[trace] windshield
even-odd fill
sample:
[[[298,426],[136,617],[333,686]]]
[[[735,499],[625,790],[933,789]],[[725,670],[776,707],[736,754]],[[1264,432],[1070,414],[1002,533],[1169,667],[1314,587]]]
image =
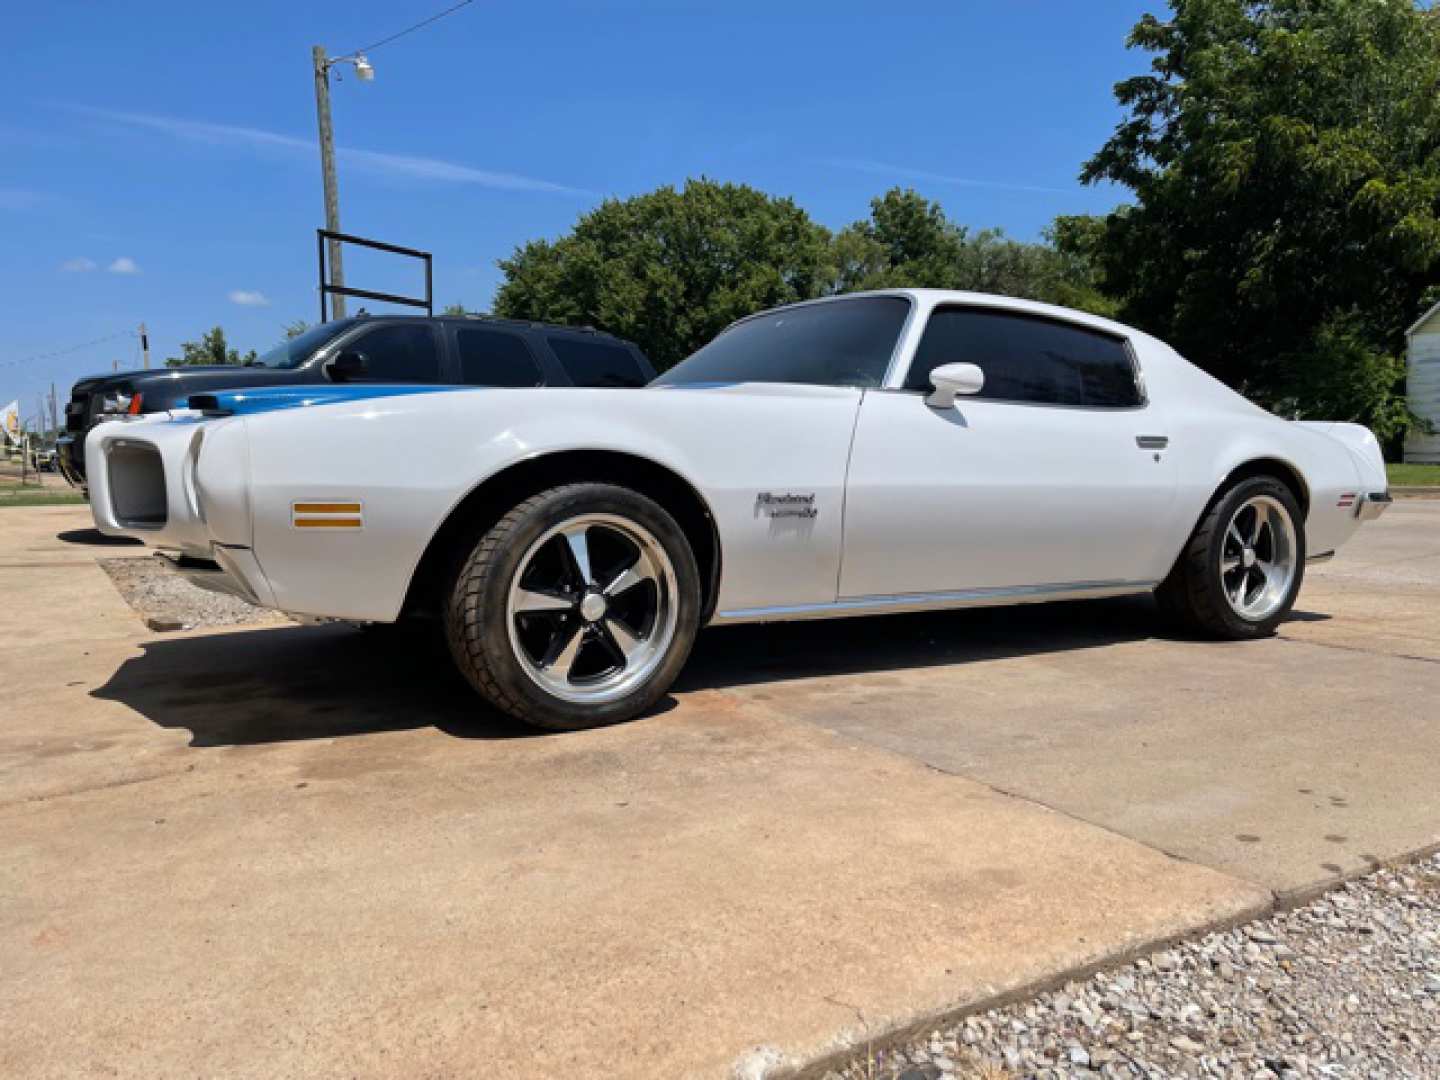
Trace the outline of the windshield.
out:
[[[343,319],[325,323],[311,328],[295,337],[284,340],[253,361],[255,365],[278,369],[293,369],[305,362],[319,349],[353,324],[354,319]]]
[[[908,299],[895,296],[875,296],[831,301],[775,310],[737,323],[650,385],[686,385],[749,382],[794,383],[835,386],[878,387],[883,381],[910,306]]]

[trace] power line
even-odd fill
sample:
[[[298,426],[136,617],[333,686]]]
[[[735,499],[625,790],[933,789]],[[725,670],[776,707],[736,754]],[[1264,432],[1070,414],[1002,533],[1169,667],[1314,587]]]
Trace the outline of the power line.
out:
[[[74,353],[94,346],[134,335],[133,331],[126,330],[79,344],[48,352],[33,354],[29,356],[16,358],[0,362],[0,367],[9,367],[34,361],[53,359]]]
[[[436,14],[429,17],[414,25],[389,36],[371,45],[355,50],[357,54],[369,53],[380,47],[420,29],[449,15],[470,4],[474,0],[461,0],[461,2]]]

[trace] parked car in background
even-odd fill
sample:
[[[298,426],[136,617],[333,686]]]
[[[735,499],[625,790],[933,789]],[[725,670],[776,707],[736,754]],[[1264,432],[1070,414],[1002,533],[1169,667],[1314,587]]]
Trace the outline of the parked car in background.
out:
[[[1156,593],[1164,607],[1206,636],[1240,641],[1272,634],[1294,605],[1308,560],[1327,557],[1390,504],[1384,465],[1373,433],[1353,423],[1289,422],[1263,411],[1149,335],[1110,320],[1034,302],[953,291],[896,290],[808,302],[744,318],[643,391],[388,389],[388,395],[291,408],[219,394],[203,423],[105,424],[91,436],[92,512],[100,530],[213,559],[239,593],[279,611],[383,623],[425,614],[442,620],[457,667],[491,705],[539,726],[574,729],[633,717],[654,704],[680,671],[700,626]],[[396,458],[393,445],[424,446],[423,461]]]
[[[61,470],[72,485],[86,486],[84,439],[91,428],[104,420],[140,416],[167,419],[186,406],[191,395],[219,390],[335,383],[423,384],[465,386],[536,387],[540,386],[641,387],[656,376],[652,365],[635,344],[593,329],[478,316],[360,316],[323,323],[277,345],[250,365],[184,366],[88,377],[76,383],[65,412],[66,430],[56,445]]]

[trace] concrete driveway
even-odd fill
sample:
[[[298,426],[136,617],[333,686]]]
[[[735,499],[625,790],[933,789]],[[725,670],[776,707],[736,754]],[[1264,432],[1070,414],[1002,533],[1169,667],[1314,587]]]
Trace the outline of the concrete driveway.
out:
[[[215,633],[152,634],[122,602],[94,560],[128,552],[96,545],[82,509],[9,510],[0,515],[0,688],[0,1076],[336,1075],[717,1076],[769,1062],[798,1064],[1216,923],[1246,918],[1297,892],[1440,840],[1440,502],[1401,504],[1329,567],[1313,569],[1297,617],[1277,640],[1231,647],[1156,637],[1148,603],[1104,603],[708,632],[668,708],[634,725],[567,736],[532,736],[481,712],[442,661],[344,627],[271,627]]]

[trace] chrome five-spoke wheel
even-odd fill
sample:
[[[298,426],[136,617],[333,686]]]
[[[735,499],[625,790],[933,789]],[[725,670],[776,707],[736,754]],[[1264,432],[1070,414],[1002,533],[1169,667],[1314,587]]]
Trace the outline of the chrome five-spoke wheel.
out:
[[[1295,525],[1289,511],[1279,500],[1268,495],[1257,495],[1241,503],[1232,515],[1221,544],[1220,565],[1222,589],[1232,610],[1244,619],[1255,621],[1267,619],[1287,602],[1298,563]]]
[[[676,629],[676,572],[660,541],[641,524],[613,514],[593,513],[574,517],[546,530],[524,552],[512,577],[506,609],[506,623],[514,655],[524,672],[547,693],[576,704],[602,704],[623,698],[647,680],[664,659]]]

